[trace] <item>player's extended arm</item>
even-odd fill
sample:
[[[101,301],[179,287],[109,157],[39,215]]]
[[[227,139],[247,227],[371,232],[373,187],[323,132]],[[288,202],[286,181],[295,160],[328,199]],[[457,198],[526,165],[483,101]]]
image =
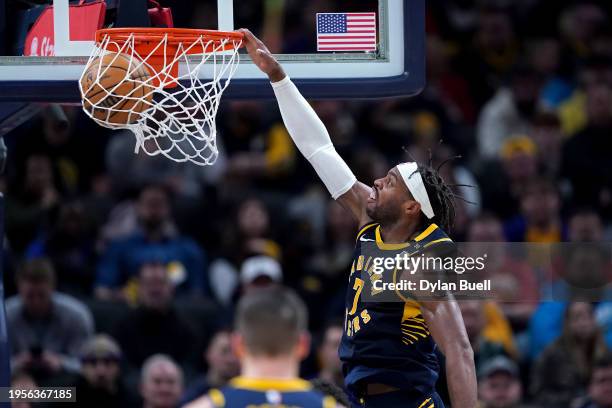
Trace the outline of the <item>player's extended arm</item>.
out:
[[[477,387],[473,352],[469,342],[460,310],[457,303],[454,299],[440,301],[432,301],[422,302],[422,312],[431,333],[435,341],[441,348],[446,358],[447,382],[453,408],[473,408],[477,406]]]
[[[244,44],[251,58],[258,68],[268,76],[272,84],[284,123],[292,139],[300,151],[313,167],[334,199],[352,212],[362,225],[370,220],[365,212],[367,199],[370,193],[370,188],[364,184],[357,181],[353,173],[335,150],[327,130],[312,108],[304,98],[263,43],[248,30],[240,29],[244,36]]]

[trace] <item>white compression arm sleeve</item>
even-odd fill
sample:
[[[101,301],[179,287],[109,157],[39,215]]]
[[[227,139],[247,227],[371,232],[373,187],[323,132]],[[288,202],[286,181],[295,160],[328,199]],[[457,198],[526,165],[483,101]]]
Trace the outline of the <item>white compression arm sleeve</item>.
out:
[[[283,80],[272,84],[285,126],[297,147],[313,167],[333,198],[336,199],[348,191],[356,183],[356,178],[349,168],[336,151],[332,143],[327,130],[322,122],[287,75]]]

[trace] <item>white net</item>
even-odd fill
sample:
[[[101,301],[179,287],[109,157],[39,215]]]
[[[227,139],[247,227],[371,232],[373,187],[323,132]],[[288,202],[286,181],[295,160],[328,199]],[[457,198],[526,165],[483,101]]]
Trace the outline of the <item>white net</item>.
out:
[[[218,154],[216,139],[216,116],[222,94],[227,87],[238,65],[240,41],[230,38],[215,41],[206,39],[202,36],[188,41],[170,45],[167,33],[158,43],[149,44],[146,53],[137,51],[136,37],[132,34],[118,42],[106,35],[95,47],[79,83],[85,113],[102,126],[114,129],[130,129],[136,136],[135,153],[141,150],[151,156],[161,154],[172,160],[179,162],[189,161],[201,165],[211,165],[216,161]],[[202,67],[212,72],[209,79],[200,79]],[[178,64],[178,73],[171,70]]]

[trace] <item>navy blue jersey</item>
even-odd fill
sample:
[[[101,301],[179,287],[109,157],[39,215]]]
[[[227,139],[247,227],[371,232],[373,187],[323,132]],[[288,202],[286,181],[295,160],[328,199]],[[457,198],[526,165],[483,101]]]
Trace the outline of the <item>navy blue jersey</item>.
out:
[[[358,232],[345,303],[346,307],[345,329],[339,349],[347,389],[354,398],[359,393],[360,385],[366,383],[382,383],[402,389],[411,389],[427,394],[433,391],[438,376],[439,366],[435,351],[436,347],[421,312],[420,304],[406,292],[398,292],[394,301],[380,301],[379,291],[375,290],[374,280],[397,281],[396,270],[379,274],[373,273],[374,258],[383,256],[392,257],[400,253],[406,253],[412,256],[428,252],[433,248],[454,246],[449,237],[433,223],[411,241],[401,244],[386,244],[382,241],[379,224],[373,223],[365,226]]]
[[[212,389],[208,395],[215,408],[335,408],[337,403],[333,397],[325,396],[312,388],[309,382],[301,379],[262,379],[237,377],[230,381],[229,385],[220,389]]]

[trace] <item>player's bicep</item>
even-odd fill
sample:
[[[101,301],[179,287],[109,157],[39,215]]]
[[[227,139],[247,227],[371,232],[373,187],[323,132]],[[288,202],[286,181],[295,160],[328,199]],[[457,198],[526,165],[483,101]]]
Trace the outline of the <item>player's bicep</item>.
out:
[[[358,221],[360,226],[372,221],[366,214],[366,203],[371,191],[371,187],[369,187],[362,182],[356,181],[352,187],[345,193],[335,200],[346,209],[351,212]]]

